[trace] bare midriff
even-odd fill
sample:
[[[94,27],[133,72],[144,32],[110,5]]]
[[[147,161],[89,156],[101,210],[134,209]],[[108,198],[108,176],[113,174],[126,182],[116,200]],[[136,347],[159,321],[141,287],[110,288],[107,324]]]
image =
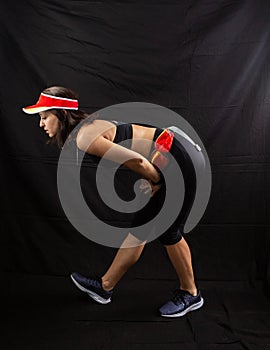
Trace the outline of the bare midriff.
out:
[[[131,148],[132,150],[141,154],[147,158],[150,154],[152,143],[156,129],[155,127],[147,127],[135,124],[131,124],[133,133],[132,140]],[[102,136],[113,142],[116,134],[116,126],[112,123],[108,121],[102,120],[95,120],[92,125],[95,125],[97,132],[101,132]],[[91,125],[91,124],[87,126],[89,127]]]

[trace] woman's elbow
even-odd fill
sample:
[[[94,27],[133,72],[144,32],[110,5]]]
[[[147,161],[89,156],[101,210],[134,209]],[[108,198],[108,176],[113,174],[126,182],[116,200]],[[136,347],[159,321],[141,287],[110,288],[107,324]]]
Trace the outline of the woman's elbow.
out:
[[[145,161],[143,158],[132,158],[134,159],[130,159],[124,163],[124,165],[133,170],[141,172],[140,171],[140,170],[142,171],[144,170],[146,166]]]

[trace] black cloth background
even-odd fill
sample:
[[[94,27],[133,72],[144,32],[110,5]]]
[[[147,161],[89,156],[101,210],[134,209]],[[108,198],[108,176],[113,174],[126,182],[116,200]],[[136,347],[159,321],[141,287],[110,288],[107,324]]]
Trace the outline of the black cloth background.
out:
[[[156,103],[176,111],[190,123],[200,136],[208,152],[212,169],[212,191],[208,207],[198,226],[186,236],[193,253],[196,278],[201,281],[214,281],[243,282],[253,286],[262,281],[267,293],[270,282],[270,246],[269,242],[270,188],[269,178],[270,134],[269,104],[270,100],[269,65],[270,4],[267,0],[255,1],[119,1],[99,2],[93,1],[27,0],[17,1],[11,0],[0,4],[1,66],[0,106],[1,110],[1,136],[0,140],[2,217],[1,224],[2,267],[6,274],[19,273],[59,276],[67,276],[72,270],[103,273],[115,254],[115,249],[101,246],[82,237],[66,219],[59,201],[56,182],[56,171],[59,152],[55,147],[46,145],[47,137],[38,126],[38,117],[24,115],[21,108],[36,101],[41,90],[52,85],[63,85],[79,92],[81,109],[92,112],[117,103],[137,101]],[[166,258],[155,259],[163,251],[154,241],[144,253],[143,262],[129,273],[139,278],[165,279],[176,277]]]

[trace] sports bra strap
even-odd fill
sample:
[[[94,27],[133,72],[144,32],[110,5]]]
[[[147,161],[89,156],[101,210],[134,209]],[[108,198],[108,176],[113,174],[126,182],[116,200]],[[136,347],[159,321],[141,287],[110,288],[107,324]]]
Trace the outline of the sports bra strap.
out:
[[[124,122],[113,120],[106,120],[110,122],[111,122],[115,125],[117,126],[119,125],[126,124],[130,124],[126,122]]]

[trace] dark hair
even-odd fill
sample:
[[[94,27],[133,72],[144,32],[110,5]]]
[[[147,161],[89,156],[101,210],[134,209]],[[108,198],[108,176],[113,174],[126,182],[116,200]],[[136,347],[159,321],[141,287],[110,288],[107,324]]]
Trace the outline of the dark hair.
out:
[[[87,123],[91,124],[97,117],[97,114],[89,114],[84,111],[80,109],[76,110],[62,109],[51,109],[50,112],[54,114],[59,120],[59,124],[57,132],[47,143],[54,143],[60,148],[62,147],[74,128],[83,120]],[[78,99],[78,94],[70,89],[60,86],[53,86],[43,90],[42,92],[49,95],[66,98],[74,99]]]

